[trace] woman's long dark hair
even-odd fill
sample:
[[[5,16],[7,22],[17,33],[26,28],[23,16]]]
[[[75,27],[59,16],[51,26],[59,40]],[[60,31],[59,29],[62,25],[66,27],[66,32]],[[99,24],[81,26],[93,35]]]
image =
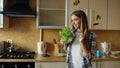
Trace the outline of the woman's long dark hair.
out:
[[[80,10],[78,10],[74,11],[71,15],[74,15],[80,18],[81,20],[81,24],[80,28],[82,28],[83,33],[86,29],[85,37],[84,42],[85,40],[87,50],[90,51],[89,40],[89,36],[88,23],[87,17],[84,11]],[[71,27],[74,29],[74,26]]]

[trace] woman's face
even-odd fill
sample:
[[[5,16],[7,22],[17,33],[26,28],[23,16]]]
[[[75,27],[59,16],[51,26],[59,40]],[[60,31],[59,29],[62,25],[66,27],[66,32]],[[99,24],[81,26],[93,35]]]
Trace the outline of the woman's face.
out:
[[[81,24],[81,19],[75,15],[72,15],[71,18],[71,22],[73,27],[76,29],[80,28]]]

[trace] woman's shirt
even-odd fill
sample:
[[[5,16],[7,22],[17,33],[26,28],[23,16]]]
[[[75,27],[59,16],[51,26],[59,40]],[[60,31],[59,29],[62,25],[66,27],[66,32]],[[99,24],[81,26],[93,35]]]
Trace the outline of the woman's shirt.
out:
[[[78,65],[79,66],[76,68],[80,68],[78,67],[82,68],[91,68],[91,57],[89,56],[83,56],[81,55],[81,51],[79,41],[79,37],[78,39],[79,35],[77,34],[75,34],[75,36],[72,42],[68,44],[67,51],[67,58],[66,56],[67,62],[67,68],[75,68],[72,66],[76,65],[74,66]],[[95,49],[96,43],[96,35],[94,33],[90,32],[89,35],[89,39],[90,43],[89,41],[90,44],[89,44],[91,51],[93,54],[94,56],[95,51],[96,47]],[[80,63],[77,63],[78,62]],[[80,67],[81,66],[83,67]]]
[[[80,44],[79,39],[79,35],[76,31],[76,37],[73,43],[72,44],[71,51],[71,55],[72,57],[71,58],[73,66],[73,68],[82,68],[82,56]]]

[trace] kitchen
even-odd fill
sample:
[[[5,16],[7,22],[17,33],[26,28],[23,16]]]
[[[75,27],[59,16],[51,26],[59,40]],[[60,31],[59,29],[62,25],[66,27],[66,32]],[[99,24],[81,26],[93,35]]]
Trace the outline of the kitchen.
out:
[[[17,48],[23,49],[23,51],[29,51],[33,52],[33,51],[37,53],[37,44],[40,40],[41,36],[40,37],[41,32],[40,34],[40,29],[38,28],[36,28],[36,17],[9,17],[5,15],[4,16],[4,21],[3,28],[0,29],[0,41],[4,41],[7,42],[7,40],[12,39],[14,42],[14,46]],[[120,41],[119,43],[120,39],[119,37],[120,31],[119,24],[118,24],[112,29],[107,29],[103,27],[103,29],[99,29],[91,30],[96,33],[97,41],[97,46],[99,47],[101,42],[105,42],[103,41],[110,42],[112,45],[112,49],[110,50],[120,50],[120,45],[119,47]],[[22,62],[20,61],[24,62],[26,61],[30,62],[34,62],[37,61],[39,63],[44,64],[43,68],[47,68],[48,67],[44,67],[45,65],[49,67],[49,65],[53,66],[58,64],[55,62],[58,62],[59,63],[58,68],[62,68],[61,65],[63,65],[63,68],[66,68],[64,67],[65,63],[65,58],[61,57],[60,57],[58,61],[57,59],[59,58],[55,57],[56,58],[51,57],[45,58],[47,57],[43,57],[43,59],[41,58],[37,58],[41,60],[37,60],[32,59],[28,60],[30,59],[22,60],[23,59],[16,61],[18,60],[14,60],[10,59],[9,61],[8,59],[6,60],[2,59],[0,59],[1,62],[4,61],[8,62],[6,61],[8,60],[9,62]],[[42,34],[42,40],[45,42],[49,42],[47,43],[53,44],[53,40],[54,38],[58,40],[60,39],[59,33],[59,29],[43,29]],[[107,66],[111,65],[111,63],[113,63],[117,65],[115,66],[117,66],[118,63],[118,66],[120,62],[116,60],[119,60],[119,58],[115,59],[111,59],[107,58],[109,59],[101,59],[103,60],[97,59],[99,61],[104,61],[104,60],[108,62],[103,62],[107,64]],[[69,12],[73,10],[74,10],[78,9],[79,6],[75,6],[74,8],[73,3],[76,0],[71,0],[69,3],[69,10],[70,8]],[[30,0],[30,4],[33,9],[34,11],[36,6],[36,4],[35,6],[36,2],[35,0]],[[79,5],[83,3],[88,3],[89,0],[80,0],[80,4]],[[51,48],[52,46],[50,45],[49,45],[48,47],[48,51],[50,51],[53,49]],[[115,15],[120,16],[119,13],[115,13]],[[119,7],[120,6],[115,6],[116,8],[113,9],[117,9],[119,11],[117,7]],[[109,67],[100,67],[103,68],[111,68]],[[110,4],[114,2],[111,0]],[[116,18],[118,21],[119,23],[120,21],[120,20]],[[45,61],[52,61],[50,62],[43,62]],[[120,1],[118,0],[118,5]],[[109,1],[110,0],[105,0],[105,1]],[[85,8],[86,10],[86,6],[84,6]],[[41,68],[43,67],[39,67],[37,68]],[[120,68],[118,67],[117,67],[114,68]],[[100,4],[102,3],[100,2],[99,2]],[[114,15],[113,18],[114,20]],[[103,2],[102,4],[104,4]],[[104,15],[103,13],[102,15]],[[103,17],[105,18],[107,17]],[[108,19],[104,19],[106,20]],[[104,21],[106,22],[108,21]],[[114,22],[113,20],[112,22]],[[109,62],[110,60],[110,64]],[[56,66],[55,68],[57,68]],[[111,22],[111,19],[110,20]]]

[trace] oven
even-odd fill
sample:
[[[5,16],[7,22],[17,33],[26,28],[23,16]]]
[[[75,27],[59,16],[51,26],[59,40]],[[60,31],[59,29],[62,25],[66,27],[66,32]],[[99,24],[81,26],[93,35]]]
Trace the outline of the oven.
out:
[[[35,68],[35,62],[0,62],[0,68]]]
[[[14,59],[12,60],[19,59],[34,59],[35,57],[35,52],[24,52],[15,51],[11,52],[7,52],[3,54],[0,58],[1,59]],[[19,62],[15,61],[17,62],[0,62],[0,68],[35,68],[35,62]]]

